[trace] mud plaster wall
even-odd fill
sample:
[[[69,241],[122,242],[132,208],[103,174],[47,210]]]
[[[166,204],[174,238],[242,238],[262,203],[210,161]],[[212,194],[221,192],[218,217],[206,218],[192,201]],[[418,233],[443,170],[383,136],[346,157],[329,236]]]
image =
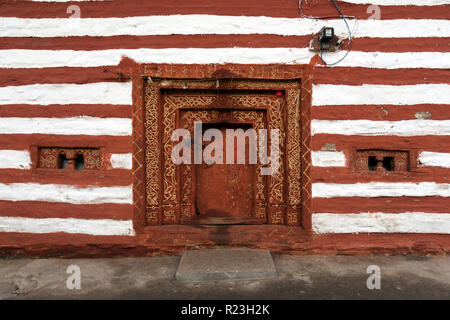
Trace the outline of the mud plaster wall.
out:
[[[205,1],[163,1],[158,3],[116,0],[112,1],[79,1],[81,19],[70,19],[65,2],[5,1],[0,8],[0,225],[0,247],[4,254],[32,252],[36,254],[82,252],[93,254],[104,252],[125,254],[124,247],[134,248],[129,253],[139,255],[178,250],[186,246],[208,246],[217,244],[258,246],[297,252],[362,252],[447,251],[449,246],[450,142],[448,19],[449,1],[340,1],[344,14],[358,17],[358,23],[350,22],[354,37],[352,52],[337,67],[325,67],[317,56],[307,48],[312,35],[325,25],[334,27],[338,36],[347,37],[345,26],[340,19],[325,22],[299,18],[297,2],[248,1],[244,4],[236,0],[218,4]],[[139,64],[263,64],[310,65],[312,77],[311,128],[312,230],[305,234],[289,227],[265,227],[247,236],[235,237],[236,228],[187,228],[181,234],[176,226],[167,234],[178,235],[169,240],[158,228],[143,235],[136,235],[133,229],[132,163],[133,149],[132,107],[133,89],[132,80],[120,65],[125,56]],[[101,147],[104,153],[105,163],[103,170],[70,172],[36,170],[37,146],[78,147]],[[357,149],[408,150],[416,163],[414,170],[404,173],[355,171],[351,159]],[[335,9],[328,0],[303,5],[305,13],[313,15],[336,15]],[[369,19],[367,8],[371,3],[380,6],[381,20]],[[323,55],[326,61],[336,61],[341,53]]]

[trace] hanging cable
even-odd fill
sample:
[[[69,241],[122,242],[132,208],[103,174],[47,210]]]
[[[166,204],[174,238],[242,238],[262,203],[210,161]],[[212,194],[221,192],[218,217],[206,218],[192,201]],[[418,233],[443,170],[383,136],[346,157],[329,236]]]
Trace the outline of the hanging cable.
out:
[[[322,51],[320,51],[320,57],[323,63],[327,66],[332,66],[337,64],[343,60],[349,53],[351,51],[352,37],[351,31],[348,23],[345,16],[342,13],[340,9],[335,0],[332,0],[332,1],[340,15],[344,21],[346,25],[348,31],[349,37],[349,42],[347,46],[348,49],[343,57],[336,62],[330,64],[323,60]]]
[[[301,17],[304,18],[312,19],[317,20],[329,19],[338,18],[342,18],[344,21],[346,25],[348,31],[349,37],[349,42],[347,46],[347,51],[345,55],[340,59],[336,62],[332,63],[327,63],[323,58],[321,49],[319,55],[323,63],[327,66],[332,66],[337,64],[343,60],[348,54],[351,50],[352,38],[351,30],[347,21],[347,19],[351,18],[356,20],[356,16],[344,16],[335,0],[331,0],[333,3],[339,14],[339,16],[335,16],[317,17],[307,16],[303,13],[302,6],[303,0],[299,0],[299,8]]]

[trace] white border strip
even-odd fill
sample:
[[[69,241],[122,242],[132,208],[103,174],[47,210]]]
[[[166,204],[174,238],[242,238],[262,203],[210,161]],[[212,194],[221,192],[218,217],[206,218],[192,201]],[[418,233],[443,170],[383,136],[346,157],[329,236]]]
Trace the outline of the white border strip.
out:
[[[31,165],[31,160],[29,151],[25,150],[0,150],[0,169],[30,169]]]
[[[101,187],[96,187],[92,186],[86,187],[79,187],[68,185],[48,184],[26,183],[16,183],[6,184],[0,183],[0,200],[15,201],[38,201],[57,202],[77,204],[98,204],[107,203],[132,204],[132,186]]]
[[[30,0],[28,1],[35,2],[48,2],[50,3],[55,2],[86,2],[99,1],[108,2],[112,2],[115,0]]]
[[[400,5],[428,6],[435,5],[450,4],[450,0],[369,0],[342,0],[342,2],[352,3],[357,4],[365,4],[388,5],[393,5],[391,6]],[[28,1],[37,2],[83,2],[98,1],[102,1],[109,2],[115,0],[30,0]]]
[[[391,197],[414,196],[424,197],[427,196],[433,196],[450,197],[450,184],[445,183],[425,182],[416,183],[410,182],[401,183],[375,182],[371,182],[367,183],[356,183],[352,184],[330,183],[312,183],[312,197],[315,198],[351,197],[366,197],[370,198],[375,197]]]
[[[344,2],[356,4],[378,5],[395,6],[429,6],[446,5],[450,4],[450,0],[341,0]],[[63,0],[68,1],[70,0]]]
[[[345,58],[336,65],[340,67],[354,67],[377,68],[388,69],[411,68],[427,68],[446,69],[450,68],[450,52],[373,52],[351,51]],[[339,52],[326,52],[323,54],[323,58],[330,63],[337,61],[346,54],[347,51],[343,51]]]
[[[336,85],[321,84],[313,86],[312,97],[312,102],[313,106],[337,105],[359,105],[378,104],[401,105],[424,104],[448,104],[450,100],[450,85],[446,84],[428,84],[406,85],[372,85],[366,84],[357,86],[347,85]]]
[[[132,155],[131,153],[127,153],[125,154],[111,154],[111,158],[110,161],[113,168],[124,169],[132,169]]]
[[[134,35],[138,36],[151,35],[166,35],[179,34],[183,35],[196,34],[263,34],[292,35],[309,35],[317,32],[324,26],[334,27],[338,36],[347,37],[347,29],[342,19],[326,20],[319,20],[292,18],[279,18],[259,16],[185,15],[170,15],[168,16],[145,16],[118,18],[24,18],[6,17],[0,18],[0,37],[56,37],[79,36],[94,36],[99,37],[123,35]],[[450,21],[434,19],[414,19],[374,20],[370,19],[357,21],[352,20],[348,21],[354,37],[377,37],[388,38],[405,37],[409,38],[424,37],[450,37]]]
[[[308,63],[314,54],[306,48],[197,48],[179,49],[175,48],[161,49],[150,49],[142,48],[140,49],[113,49],[94,51],[50,50],[36,50],[20,49],[0,50],[0,68],[24,68],[69,67],[90,67],[118,65],[123,57],[127,57],[139,63],[200,64],[210,64],[215,63],[222,64],[226,63],[259,64],[298,62],[303,64]]]
[[[378,213],[341,214],[323,213],[317,213],[312,215],[313,230],[317,233],[431,233],[450,234],[450,213],[428,213],[416,212],[394,213]]]
[[[126,82],[122,83],[116,82],[96,82],[98,83],[78,84],[37,84],[29,85],[0,87],[0,105],[19,104],[33,104],[42,105],[59,104],[63,105],[68,104],[100,104],[123,105],[132,105],[132,86],[131,82]],[[37,51],[34,59],[42,59],[43,62],[51,58],[51,56],[40,55]]]
[[[365,4],[388,5],[411,5],[418,6],[435,5],[450,4],[450,0],[369,0],[343,0],[343,2],[359,4]],[[101,1],[114,1],[112,0],[29,0],[35,2],[80,2]]]
[[[311,120],[311,131],[312,135],[321,134],[358,135],[365,136],[380,136],[384,135],[407,136],[441,135],[450,135],[450,120],[412,120],[390,121],[353,120]]]
[[[420,163],[424,166],[437,167],[450,168],[450,153],[425,152],[421,152],[419,156],[419,159]]]
[[[34,218],[12,217],[0,217],[0,232],[36,233],[37,234],[62,232],[74,234],[104,235],[131,236],[135,235],[132,222],[131,220],[90,219],[58,218]]]
[[[306,48],[177,48],[155,49],[142,48],[140,49],[114,49],[89,51],[59,50],[40,50],[16,49],[0,50],[0,68],[36,68],[59,67],[92,67],[118,65],[123,57],[127,57],[139,63],[200,64],[223,63],[256,64],[285,63],[290,64],[308,64],[315,53]],[[352,51],[338,66],[392,69],[405,68],[427,68],[446,69],[450,68],[450,52],[370,52]],[[336,61],[346,52],[324,53],[324,59]],[[129,105],[129,100],[124,101]]]
[[[132,120],[128,118],[100,118],[96,117],[78,116],[80,117],[62,118],[28,118],[10,117],[0,118],[0,134],[47,134],[70,135],[98,135],[121,136],[132,136]]]
[[[322,167],[345,167],[346,165],[346,157],[344,152],[330,151],[311,151],[311,155],[312,163],[313,166]]]

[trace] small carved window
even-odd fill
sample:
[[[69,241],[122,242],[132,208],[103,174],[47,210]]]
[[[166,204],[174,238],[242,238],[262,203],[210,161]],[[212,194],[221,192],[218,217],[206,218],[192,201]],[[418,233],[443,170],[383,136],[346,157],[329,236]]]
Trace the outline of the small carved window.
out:
[[[102,168],[102,157],[99,148],[66,148],[44,147],[40,147],[38,150],[38,168],[72,170],[98,170]]]
[[[409,151],[376,150],[374,149],[372,150],[357,150],[356,155],[355,168],[359,171],[394,172],[405,172],[410,171],[410,155]]]

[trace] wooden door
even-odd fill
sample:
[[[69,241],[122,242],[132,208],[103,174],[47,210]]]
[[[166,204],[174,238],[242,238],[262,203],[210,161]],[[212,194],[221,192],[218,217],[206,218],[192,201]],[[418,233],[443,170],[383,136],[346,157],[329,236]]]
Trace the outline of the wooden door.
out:
[[[233,151],[234,155],[234,164],[229,164],[225,163],[227,158],[227,148],[226,129],[242,129],[242,132],[236,130],[236,136],[243,135],[245,130],[249,129],[251,126],[243,124],[210,124],[202,129],[215,128],[222,132],[223,140],[223,164],[214,163],[210,164],[203,163],[195,165],[195,203],[196,213],[199,219],[204,223],[243,223],[247,222],[250,223],[254,216],[255,164],[249,164],[249,141],[245,138],[245,146],[238,145],[239,138],[235,139]],[[237,154],[238,148],[245,148],[245,164],[237,164]],[[204,142],[203,146],[206,147],[210,142]]]

